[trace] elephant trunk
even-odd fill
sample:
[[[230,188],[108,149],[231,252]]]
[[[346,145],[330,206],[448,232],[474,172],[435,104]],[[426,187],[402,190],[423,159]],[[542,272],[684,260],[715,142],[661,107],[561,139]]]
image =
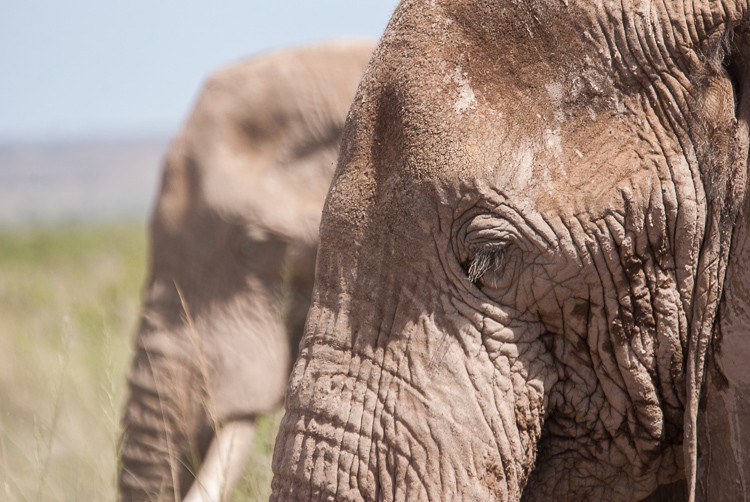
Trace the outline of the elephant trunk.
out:
[[[198,400],[186,391],[193,376],[188,368],[175,365],[175,361],[158,352],[139,347],[128,377],[129,393],[122,418],[123,428],[120,446],[119,497],[122,501],[180,500],[192,482],[193,460],[200,457],[210,438],[210,433],[203,413],[196,413]]]

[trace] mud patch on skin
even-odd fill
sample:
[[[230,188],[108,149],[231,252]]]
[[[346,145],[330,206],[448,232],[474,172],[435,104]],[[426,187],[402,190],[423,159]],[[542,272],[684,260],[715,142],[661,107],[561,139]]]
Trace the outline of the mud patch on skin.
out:
[[[491,459],[485,464],[484,469],[485,471],[481,478],[482,483],[488,488],[489,492],[493,494],[497,500],[503,500],[507,498],[508,494],[507,480],[505,472],[502,465],[495,459]]]

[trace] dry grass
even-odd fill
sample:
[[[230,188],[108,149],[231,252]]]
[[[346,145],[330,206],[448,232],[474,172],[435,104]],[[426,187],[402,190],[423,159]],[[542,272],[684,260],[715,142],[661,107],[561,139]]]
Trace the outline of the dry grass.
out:
[[[145,229],[142,224],[119,223],[24,230],[0,230],[0,500],[16,501],[111,500],[115,498],[117,452],[116,448],[126,371],[130,356],[130,340],[136,322],[140,290],[145,270]],[[279,414],[261,421],[259,439],[245,478],[235,495],[236,500],[267,500],[270,483],[270,457]]]

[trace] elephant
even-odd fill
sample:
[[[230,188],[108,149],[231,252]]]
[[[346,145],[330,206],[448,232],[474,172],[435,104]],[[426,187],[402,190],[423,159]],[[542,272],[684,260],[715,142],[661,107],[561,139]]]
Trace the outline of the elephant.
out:
[[[746,201],[750,107],[750,15],[746,1],[401,0],[376,48],[345,123],[339,159],[323,211],[312,303],[285,397],[285,411],[275,443],[271,500],[525,500],[676,500],[722,500],[750,500],[750,307],[750,202]]]
[[[118,488],[120,500],[223,500],[241,475],[253,441],[256,417],[280,406],[310,300],[320,213],[334,168],[344,119],[374,44],[368,41],[348,40],[279,50],[220,68],[208,78],[187,121],[170,146],[164,160],[161,185],[150,220],[149,269],[143,290],[143,303],[134,343],[134,354],[128,376],[129,395],[123,409]]]

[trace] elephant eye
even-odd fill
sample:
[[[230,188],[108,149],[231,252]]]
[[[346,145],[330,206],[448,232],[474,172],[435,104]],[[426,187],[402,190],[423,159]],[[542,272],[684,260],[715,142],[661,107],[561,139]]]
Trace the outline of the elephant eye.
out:
[[[503,265],[506,249],[501,246],[493,246],[479,249],[471,260],[467,271],[469,279],[472,283],[477,284],[484,275],[490,272],[499,270]]]

